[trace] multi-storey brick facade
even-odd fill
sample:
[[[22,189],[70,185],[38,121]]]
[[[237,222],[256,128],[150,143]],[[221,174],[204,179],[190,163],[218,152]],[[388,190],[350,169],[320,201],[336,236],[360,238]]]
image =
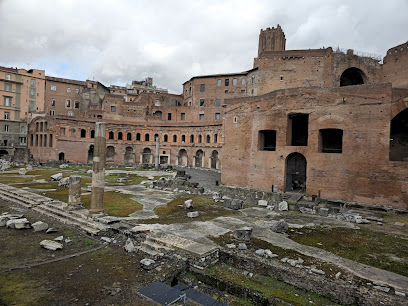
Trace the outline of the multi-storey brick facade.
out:
[[[56,160],[85,163],[92,160],[93,131],[96,122],[102,120],[107,123],[107,163],[150,164],[154,162],[156,135],[160,140],[160,163],[199,167],[222,168],[222,184],[285,192],[296,191],[310,196],[408,208],[408,104],[407,43],[389,49],[382,65],[380,58],[358,55],[353,51],[328,48],[311,50],[285,50],[286,40],[283,30],[279,27],[260,31],[258,55],[252,69],[239,73],[196,76],[185,82],[181,96],[158,90],[153,92],[133,92],[134,88],[115,86],[108,88],[95,81],[87,81],[82,91],[78,116],[60,116],[37,118],[31,123],[29,145],[34,158],[39,161]]]

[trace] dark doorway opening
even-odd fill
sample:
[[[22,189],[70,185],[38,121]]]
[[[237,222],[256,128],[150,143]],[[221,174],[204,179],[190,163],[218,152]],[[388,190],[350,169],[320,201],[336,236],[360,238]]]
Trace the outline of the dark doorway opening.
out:
[[[59,155],[59,161],[65,161],[65,154],[62,152],[60,152]]]
[[[390,144],[389,161],[408,161],[408,108],[398,113],[391,121],[390,140]]]
[[[91,164],[93,163],[94,149],[94,145],[90,145],[90,146],[88,150],[88,163]]]
[[[286,184],[285,191],[306,191],[306,169],[307,165],[306,158],[302,154],[298,153],[293,153],[288,156],[286,162]]]
[[[308,122],[309,114],[304,114],[299,113],[295,114],[288,114],[288,146],[307,146],[308,142]]]

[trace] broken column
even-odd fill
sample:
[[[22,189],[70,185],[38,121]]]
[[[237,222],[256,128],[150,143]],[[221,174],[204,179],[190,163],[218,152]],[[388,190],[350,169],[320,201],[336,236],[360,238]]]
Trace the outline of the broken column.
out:
[[[155,160],[155,169],[158,170],[159,170],[159,162],[160,148],[159,150],[160,140],[158,135],[155,140],[156,140],[156,144],[155,153],[156,153]]]
[[[69,179],[69,194],[68,203],[72,205],[77,205],[81,204],[81,176],[70,176]]]
[[[90,213],[96,213],[103,212],[104,185],[105,173],[106,146],[106,124],[104,123],[97,122],[95,132],[94,155],[93,159],[92,180],[92,193],[91,202]]]

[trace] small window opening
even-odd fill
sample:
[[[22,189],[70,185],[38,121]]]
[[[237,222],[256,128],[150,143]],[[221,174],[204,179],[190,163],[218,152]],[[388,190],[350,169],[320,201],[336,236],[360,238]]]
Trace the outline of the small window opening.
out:
[[[114,133],[115,132],[111,131],[109,133],[109,139],[114,139]]]
[[[320,129],[319,132],[319,152],[324,153],[342,153],[342,146],[343,130],[339,129]]]
[[[86,130],[85,129],[81,129],[81,138],[85,138],[86,136]]]
[[[127,140],[132,140],[132,134],[131,133],[127,133]]]
[[[118,134],[118,140],[123,140],[123,134],[124,133],[120,132]]]
[[[266,151],[276,151],[276,131],[274,130],[262,130],[260,131],[259,132],[259,150]]]
[[[288,145],[293,146],[307,146],[308,140],[308,122],[309,114],[289,114],[288,119]]]

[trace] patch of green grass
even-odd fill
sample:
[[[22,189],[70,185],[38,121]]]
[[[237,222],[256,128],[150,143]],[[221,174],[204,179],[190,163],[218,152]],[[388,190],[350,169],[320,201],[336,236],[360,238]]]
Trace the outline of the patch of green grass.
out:
[[[195,221],[206,221],[222,216],[231,216],[240,214],[240,212],[224,208],[222,204],[214,202],[213,198],[203,195],[178,195],[174,200],[170,202],[165,206],[156,208],[155,213],[160,217],[157,219],[142,220],[142,222],[150,224],[155,223],[163,224],[182,223],[191,222],[192,218],[187,217],[187,213],[191,211],[178,206],[179,205],[184,205],[185,200],[192,199],[193,201],[193,211],[199,211],[199,217],[193,219]]]
[[[254,274],[253,278],[243,275],[241,270],[235,268],[224,264],[219,264],[211,267],[206,270],[205,274],[214,276],[225,281],[233,283],[237,285],[257,291],[262,296],[268,299],[278,298],[288,303],[300,305],[307,305],[312,302],[315,305],[335,305],[337,304],[328,299],[320,296],[312,292],[305,291],[268,276]]]
[[[386,270],[403,275],[408,277],[408,240],[391,235],[387,235],[387,233],[377,232],[364,228],[358,229],[338,228],[328,229],[324,228],[308,229],[303,229],[288,233],[290,238],[299,243],[320,248],[333,253],[339,256],[378,268]]]
[[[131,199],[135,197],[134,195],[120,193],[118,192],[110,191],[104,193],[104,209],[105,213],[112,216],[121,217],[125,217],[136,211],[140,210],[144,207],[141,204]],[[81,199],[85,208],[89,209],[91,204],[91,194],[81,196]]]
[[[89,246],[93,246],[97,245],[97,242],[95,240],[88,238],[82,238],[81,241],[84,245]]]
[[[23,183],[31,181],[36,178],[31,177],[21,176],[20,177],[18,173],[14,174],[1,174],[0,177],[0,183],[6,184]]]
[[[105,179],[108,181],[117,182],[118,178],[126,178],[130,181],[122,184],[128,185],[139,184],[143,181],[148,179],[144,176],[139,176],[136,174],[117,173],[113,173],[105,177]]]
[[[12,273],[0,273],[0,304],[9,305],[37,305],[41,304],[40,301],[45,289],[43,289],[44,283],[40,280],[30,280],[27,274],[22,271],[16,271]]]

